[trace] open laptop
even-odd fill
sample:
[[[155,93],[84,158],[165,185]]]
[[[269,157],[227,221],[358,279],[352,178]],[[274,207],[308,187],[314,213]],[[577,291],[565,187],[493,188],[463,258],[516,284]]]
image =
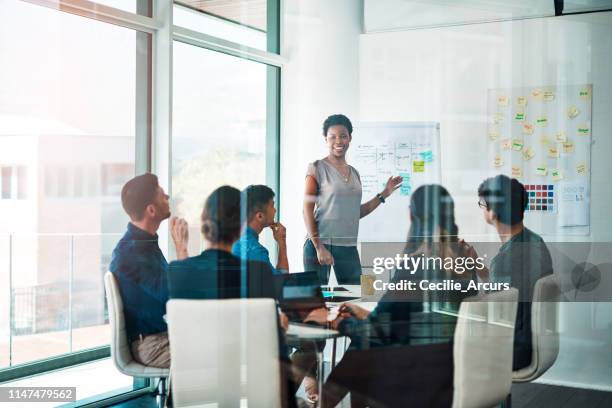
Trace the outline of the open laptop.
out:
[[[281,310],[287,315],[290,321],[295,322],[302,322],[311,311],[318,308],[325,307],[325,300],[322,293],[318,276],[316,272],[301,272],[274,276],[276,289],[280,303]]]

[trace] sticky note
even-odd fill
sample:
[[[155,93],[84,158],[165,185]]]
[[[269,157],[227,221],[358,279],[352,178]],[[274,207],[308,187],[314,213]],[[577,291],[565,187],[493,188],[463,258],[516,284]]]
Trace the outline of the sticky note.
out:
[[[526,124],[523,124],[522,130],[524,134],[533,134],[534,130],[534,125],[529,123],[524,123]]]
[[[567,116],[571,119],[575,118],[576,117],[580,114],[580,110],[575,106],[570,106],[567,111]]]
[[[576,166],[576,168],[577,174],[581,175],[585,175],[587,170],[587,167],[585,163],[581,163]]]
[[[564,131],[560,131],[555,134],[555,138],[557,142],[562,143],[566,142],[567,141],[567,137],[565,132]]]
[[[579,93],[580,98],[584,100],[587,100],[591,98],[591,91],[590,87],[585,87],[580,90]]]
[[[512,177],[517,178],[523,177],[522,176],[522,168],[519,166],[512,166]]]
[[[550,91],[544,91],[543,95],[543,99],[546,101],[553,101],[555,98],[554,92]]]
[[[557,169],[552,169],[551,172],[552,177],[553,181],[559,181],[563,179],[563,177],[561,171]]]
[[[536,167],[536,175],[542,176],[546,176],[548,172],[547,167],[543,165]]]
[[[527,161],[534,157],[535,155],[535,154],[534,150],[530,147],[528,148],[523,150],[522,154],[525,161]]]
[[[523,149],[523,141],[520,139],[514,139],[512,142],[512,150],[519,151]]]
[[[500,136],[499,132],[496,130],[491,130],[488,132],[488,136],[490,140],[497,140]]]
[[[546,126],[548,122],[547,118],[545,117],[541,117],[536,119],[536,123],[540,126]]]
[[[419,153],[419,154],[421,158],[424,162],[432,162],[433,160],[433,154],[432,150],[426,150],[426,151]]]
[[[425,171],[425,162],[422,160],[418,160],[420,161],[413,161],[413,172],[416,173],[420,173]]]
[[[516,104],[521,107],[523,107],[527,106],[528,101],[527,97],[523,96],[518,96],[516,100]]]
[[[573,153],[575,149],[574,146],[573,142],[569,141],[568,141],[564,143],[563,144],[563,149],[564,153]]]
[[[400,195],[405,196],[409,196],[411,193],[410,174],[408,173],[399,173],[400,177],[402,177],[402,183],[400,186]]]
[[[525,119],[525,113],[523,112],[516,112],[514,119],[517,121],[524,121]]]
[[[493,123],[495,124],[499,124],[502,122],[503,122],[504,117],[503,114],[499,113],[495,113],[493,116]]]
[[[546,134],[542,134],[540,137],[539,141],[541,145],[546,146],[548,146],[550,143],[550,139]]]
[[[588,123],[582,123],[577,129],[577,134],[580,135],[589,136],[590,134],[590,124]]]
[[[559,149],[555,146],[553,147],[549,147],[548,150],[548,156],[552,158],[558,158],[560,154]]]
[[[507,107],[509,102],[509,100],[508,96],[503,95],[498,97],[498,105],[501,107]]]
[[[543,96],[543,93],[541,89],[533,89],[531,93],[532,98],[535,100],[542,100]]]
[[[493,161],[493,165],[496,167],[500,167],[503,166],[504,163],[502,157],[500,155],[496,155]]]
[[[501,146],[503,150],[508,150],[512,147],[512,143],[511,139],[503,139],[501,142]]]

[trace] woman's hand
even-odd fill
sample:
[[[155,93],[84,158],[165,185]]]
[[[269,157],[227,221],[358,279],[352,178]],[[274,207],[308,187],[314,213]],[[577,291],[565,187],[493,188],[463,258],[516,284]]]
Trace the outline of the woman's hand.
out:
[[[393,177],[389,177],[389,178],[384,189],[381,194],[382,194],[384,198],[386,198],[390,196],[393,192],[399,188],[403,180],[404,179],[400,176],[397,176]]]
[[[188,257],[188,241],[189,237],[188,230],[188,225],[186,221],[182,218],[172,217],[170,220],[170,233],[176,249],[177,259],[184,259]]]
[[[334,265],[334,259],[332,255],[328,249],[323,245],[319,245],[316,249],[317,254],[317,258],[320,265]]]
[[[281,328],[286,332],[288,330],[289,324],[289,320],[286,314],[282,312],[280,312],[279,315],[279,319]]]
[[[339,309],[339,318],[343,318],[351,316],[359,320],[365,320],[369,316],[370,312],[367,310],[353,303],[343,303]]]

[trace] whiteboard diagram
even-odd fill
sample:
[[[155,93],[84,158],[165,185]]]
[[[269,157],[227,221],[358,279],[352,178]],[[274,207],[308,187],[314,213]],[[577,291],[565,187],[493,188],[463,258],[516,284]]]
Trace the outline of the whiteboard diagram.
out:
[[[359,242],[405,242],[409,226],[409,205],[411,193],[422,184],[440,183],[440,147],[439,124],[434,122],[369,122],[358,124],[355,128],[348,160],[360,173],[363,192],[362,202],[366,202],[383,190],[389,177],[399,175],[403,179],[401,187],[371,214],[361,219],[359,231]]]

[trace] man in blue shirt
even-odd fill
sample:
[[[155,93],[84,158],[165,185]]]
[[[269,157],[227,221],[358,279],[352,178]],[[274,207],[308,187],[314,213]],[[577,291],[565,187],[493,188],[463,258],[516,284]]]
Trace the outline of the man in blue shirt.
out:
[[[124,306],[127,336],[134,360],[149,366],[165,368],[170,367],[170,359],[167,326],[162,317],[166,314],[166,303],[168,299],[168,287],[167,283],[168,263],[159,247],[157,231],[162,221],[170,217],[168,197],[159,185],[157,176],[147,173],[129,180],[122,188],[121,196],[123,208],[131,219],[126,232],[114,249],[109,269],[117,279]],[[175,245],[178,259],[188,258],[187,246],[188,242],[187,222],[174,216],[170,221],[171,233]]]
[[[242,191],[242,205],[246,207],[246,215],[247,221],[241,237],[232,247],[232,253],[242,259],[254,261],[259,261],[268,263],[274,274],[289,273],[286,239],[286,229],[280,222],[276,223],[274,220],[276,212],[274,198],[275,194],[270,188],[264,185],[251,185]],[[259,235],[265,227],[270,227],[274,238],[278,245],[278,260],[276,268],[271,264],[269,252],[259,241]]]

